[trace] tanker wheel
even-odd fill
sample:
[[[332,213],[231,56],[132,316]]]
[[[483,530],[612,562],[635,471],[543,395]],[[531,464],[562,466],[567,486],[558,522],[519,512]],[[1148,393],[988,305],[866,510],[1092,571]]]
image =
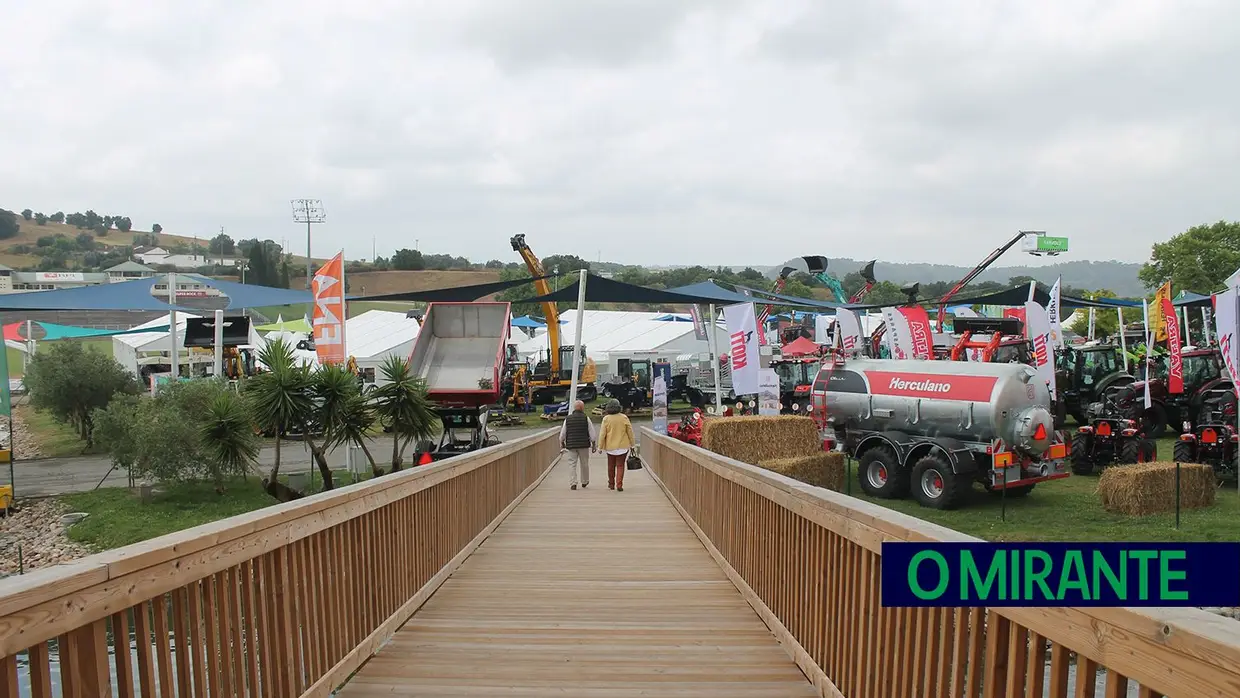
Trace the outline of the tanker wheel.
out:
[[[900,465],[898,458],[893,450],[886,446],[873,446],[860,455],[858,469],[859,484],[863,492],[870,496],[889,499],[906,496],[909,490],[908,470]]]
[[[1095,468],[1092,458],[1089,435],[1079,432],[1073,435],[1071,445],[1071,467],[1074,474],[1079,475],[1092,475]]]
[[[947,460],[937,453],[931,453],[919,459],[915,464],[912,471],[912,494],[919,504],[925,507],[944,510],[957,508],[971,485],[970,479],[956,475]]]
[[[1134,464],[1139,462],[1142,454],[1140,440],[1134,437],[1123,439],[1120,446],[1117,460],[1122,464]]]
[[[1182,463],[1196,463],[1196,455],[1192,444],[1184,441],[1176,441],[1173,448],[1173,458],[1175,462]]]

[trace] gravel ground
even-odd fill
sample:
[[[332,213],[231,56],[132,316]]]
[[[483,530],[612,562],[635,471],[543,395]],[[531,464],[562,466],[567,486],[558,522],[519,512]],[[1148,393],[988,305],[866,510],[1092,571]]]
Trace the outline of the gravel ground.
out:
[[[0,519],[0,577],[16,574],[19,569],[19,546],[21,551],[21,563],[27,571],[70,561],[91,554],[87,548],[69,540],[61,523],[61,516],[69,511],[57,499],[31,499],[21,503],[20,511]]]
[[[15,413],[13,417],[13,430],[16,435],[16,442],[17,446],[15,456],[18,461],[30,459],[42,458],[43,454],[24,421]],[[10,437],[7,420],[0,420],[0,443],[7,444],[14,443]]]

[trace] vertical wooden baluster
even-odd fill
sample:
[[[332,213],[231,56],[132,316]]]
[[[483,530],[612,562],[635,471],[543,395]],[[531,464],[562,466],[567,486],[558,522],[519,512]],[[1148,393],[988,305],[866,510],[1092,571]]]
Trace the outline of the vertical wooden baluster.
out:
[[[242,568],[238,566],[227,570],[226,580],[230,598],[228,609],[230,620],[231,655],[233,668],[232,681],[234,696],[244,696],[246,691],[245,674],[245,647],[242,640],[243,624],[242,606],[241,599]]]
[[[289,545],[293,591],[293,611],[292,620],[295,637],[295,654],[299,680],[298,692],[304,689],[314,669],[313,655],[310,636],[311,630],[307,623],[308,615],[307,592],[308,582],[305,569],[303,539]]]
[[[67,635],[60,635],[56,639],[57,654],[60,670],[62,694],[63,698],[74,698],[79,694],[75,685],[75,677],[72,668],[73,658],[68,650],[69,641]]]
[[[203,618],[205,630],[205,639],[209,690],[212,698],[222,698],[227,695],[228,688],[225,682],[221,658],[223,654],[220,646],[226,643],[226,639],[220,637],[219,627],[221,604],[218,574],[203,580],[204,594]]]
[[[954,624],[956,617],[955,609],[943,608],[938,610],[939,633],[935,689],[934,695],[943,698],[957,698],[949,693],[951,667],[950,663],[953,652]],[[879,576],[876,571],[875,576],[876,584]]]
[[[173,683],[173,672],[168,620],[167,615],[167,597],[161,594],[151,601],[154,624],[154,644],[156,655],[159,683],[160,698],[172,698],[176,695]]]
[[[1028,640],[1027,677],[1025,691],[1025,698],[1042,698],[1044,691],[1046,662],[1045,651],[1045,637],[1030,631]]]
[[[47,642],[40,642],[28,649],[28,659],[30,664],[31,692],[32,698],[53,698],[52,680],[50,668],[50,655]],[[121,693],[119,698],[133,698],[133,691],[132,672],[129,672],[127,681],[120,683],[122,690],[128,685],[128,693]],[[128,648],[128,635],[127,630],[119,647]],[[131,667],[127,655],[125,667]],[[124,620],[124,612],[116,614]]]
[[[246,682],[249,696],[256,698],[262,695],[258,675],[258,650],[259,642],[257,629],[259,612],[256,608],[254,590],[256,579],[254,560],[243,561],[240,569],[242,616],[244,620],[244,642],[245,646]]]
[[[315,657],[320,672],[315,679],[327,673],[333,664],[329,657],[329,642],[326,619],[326,609],[328,605],[328,588],[325,581],[326,573],[322,566],[319,551],[326,534],[321,531],[306,539],[308,572],[311,588],[311,598],[310,602],[312,610]]]
[[[237,651],[232,645],[232,570],[224,569],[216,573],[215,586],[216,611],[215,612],[217,639],[219,643],[219,695],[224,696],[236,696],[237,688],[233,681],[233,653]]]
[[[109,616],[112,631],[117,679],[117,691],[119,698],[134,698],[133,659],[130,649],[130,637],[127,611],[121,611]],[[32,647],[31,659],[32,671],[36,663],[34,652]],[[50,676],[48,676],[49,682],[48,688],[50,693]]]
[[[259,679],[262,689],[261,696],[278,696],[283,695],[279,689],[278,650],[279,639],[274,627],[274,613],[276,604],[272,576],[274,553],[266,553],[255,561],[255,570],[258,574],[256,587],[259,630],[259,650],[260,654]]]
[[[20,698],[17,669],[17,655],[0,656],[0,698]]]
[[[951,652],[950,665],[951,680],[947,695],[953,698],[965,696],[965,684],[967,648],[966,646],[968,633],[968,609],[958,608],[951,612],[954,614],[954,627]]]
[[[1067,648],[1057,643],[1052,643],[1052,651],[1049,686],[1050,690],[1049,698],[1067,698],[1068,694],[1069,662],[1069,652]]]
[[[190,698],[193,692],[191,666],[189,631],[187,621],[187,587],[183,587],[174,591],[172,595],[173,607],[173,631],[175,638],[175,658],[177,682],[177,698]]]
[[[1019,696],[1023,688],[1026,677],[1026,668],[1025,664],[1028,655],[1027,640],[1027,630],[1015,623],[1010,623],[1007,665],[1007,685],[1006,696]]]
[[[194,698],[207,698],[210,688],[207,683],[207,650],[205,644],[205,633],[202,609],[202,602],[205,591],[209,585],[209,581],[194,581],[187,586],[188,594],[188,617],[187,622],[189,630],[191,667],[194,685]]]
[[[72,631],[68,635],[67,652],[62,650],[62,661],[66,656],[70,659],[73,693],[65,694],[71,698],[108,698],[112,695],[110,675],[109,650],[107,635],[106,619],[100,619]]]
[[[1162,694],[1146,686],[1139,686],[1138,691],[1138,698],[1163,698]]]
[[[1129,681],[1126,677],[1112,670],[1108,669],[1105,687],[1105,698],[1126,698],[1128,694],[1128,687]]]
[[[138,685],[142,696],[152,698],[156,695],[155,671],[154,662],[152,657],[150,612],[147,602],[142,602],[132,607],[138,675],[139,680]]]
[[[275,551],[273,583],[275,591],[276,609],[276,620],[274,627],[279,655],[277,662],[277,671],[279,675],[279,695],[299,695],[301,691],[297,677],[300,673],[299,668],[293,665],[296,660],[294,635],[293,598],[294,588],[290,582],[289,548],[285,546]]]
[[[1007,671],[1009,628],[1010,623],[1007,619],[992,611],[987,614],[986,641],[986,649],[985,653],[987,669],[984,685],[984,692],[985,698],[1006,698],[1005,690]]]
[[[968,652],[968,670],[965,694],[969,698],[977,698],[981,693],[985,672],[982,657],[985,634],[984,628],[986,616],[985,610],[979,608],[971,608],[969,612],[969,622],[970,630]]]
[[[1095,698],[1098,664],[1092,660],[1077,653],[1075,681],[1076,687],[1075,698]]]

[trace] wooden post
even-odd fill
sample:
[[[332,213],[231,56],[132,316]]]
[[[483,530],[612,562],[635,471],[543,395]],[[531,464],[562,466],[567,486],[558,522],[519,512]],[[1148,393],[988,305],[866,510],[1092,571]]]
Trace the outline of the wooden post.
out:
[[[69,633],[66,649],[73,675],[71,696],[66,694],[66,698],[111,698],[111,687],[108,644],[105,619],[100,619]]]

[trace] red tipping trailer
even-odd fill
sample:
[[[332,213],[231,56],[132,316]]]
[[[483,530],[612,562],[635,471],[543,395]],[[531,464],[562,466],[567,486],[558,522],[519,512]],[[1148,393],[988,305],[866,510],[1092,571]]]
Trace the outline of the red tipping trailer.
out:
[[[486,420],[489,406],[499,403],[502,383],[507,366],[506,351],[511,323],[510,304],[505,302],[435,302],[429,304],[423,318],[421,330],[410,355],[411,373],[426,382],[429,397],[435,403],[443,428],[439,443],[422,442],[416,450],[438,459],[483,448],[499,441],[487,434]]]

